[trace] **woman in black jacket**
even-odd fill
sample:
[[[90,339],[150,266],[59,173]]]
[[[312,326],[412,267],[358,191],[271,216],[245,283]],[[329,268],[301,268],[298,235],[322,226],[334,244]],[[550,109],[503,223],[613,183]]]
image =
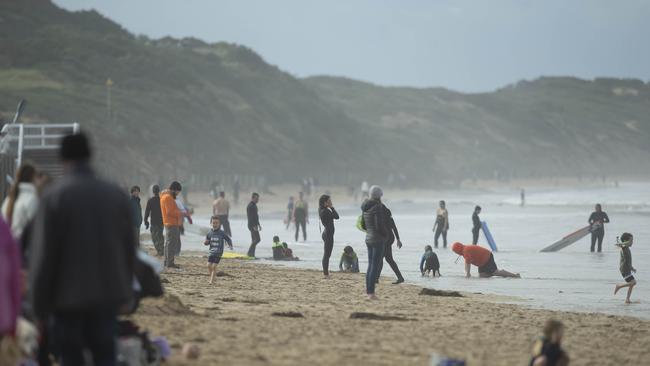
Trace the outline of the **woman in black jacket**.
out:
[[[329,277],[329,261],[333,248],[335,227],[334,226],[334,220],[338,220],[339,216],[332,204],[331,197],[328,195],[322,195],[319,199],[319,216],[324,228],[322,234],[322,238],[324,242],[324,253],[322,261],[323,273],[325,277]]]

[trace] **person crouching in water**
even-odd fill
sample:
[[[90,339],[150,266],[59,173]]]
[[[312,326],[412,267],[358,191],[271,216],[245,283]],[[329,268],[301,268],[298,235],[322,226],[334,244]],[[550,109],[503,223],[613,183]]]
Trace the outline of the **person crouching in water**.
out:
[[[221,228],[221,223],[219,217],[215,216],[212,216],[211,221],[212,228],[208,233],[204,242],[204,245],[209,246],[208,267],[209,275],[210,277],[209,284],[213,283],[217,265],[220,261],[224,250],[224,242],[227,242],[230,249],[233,248],[231,239]]]
[[[616,285],[614,293],[615,295],[621,288],[628,287],[627,296],[625,302],[627,304],[631,303],[630,298],[633,289],[636,284],[636,280],[632,274],[632,272],[636,273],[636,269],[632,265],[632,260],[630,248],[633,243],[633,235],[626,232],[621,235],[620,240],[622,242],[615,244],[621,248],[620,257],[620,271],[622,276],[626,282],[625,284]]]
[[[457,242],[452,245],[452,250],[457,254],[464,257],[465,261],[465,270],[467,278],[471,277],[470,271],[472,265],[478,266],[479,275],[481,278],[485,278],[494,276],[520,278],[520,274],[516,273],[512,273],[502,269],[498,269],[494,259],[493,253],[489,251],[489,250],[477,245],[464,245],[458,242]]]
[[[278,235],[273,237],[272,252],[273,250],[273,260],[298,260],[298,258],[293,256],[293,252],[288,246],[286,242],[281,242]]]
[[[440,266],[439,261],[437,255],[433,251],[432,247],[429,245],[425,245],[425,251],[421,258],[420,265],[420,269],[422,276],[428,275],[430,272],[434,278],[437,271],[439,277],[441,275],[439,270]]]
[[[340,271],[344,272],[359,273],[359,268],[358,257],[353,248],[349,245],[344,248],[344,250],[340,260],[339,267]]]
[[[543,332],[544,334],[535,344],[533,348],[533,356],[528,366],[567,366],[569,363],[569,358],[566,352],[561,347],[561,343],[564,331],[564,327],[562,323],[556,320],[549,320],[545,323]]]

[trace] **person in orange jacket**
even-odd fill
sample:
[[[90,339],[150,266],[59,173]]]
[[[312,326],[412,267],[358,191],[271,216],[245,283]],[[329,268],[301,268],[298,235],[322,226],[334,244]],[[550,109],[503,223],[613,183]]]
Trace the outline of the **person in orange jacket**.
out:
[[[183,223],[183,214],[176,204],[176,198],[182,189],[181,185],[178,181],[173,181],[167,190],[163,191],[160,198],[162,218],[165,229],[164,262],[165,267],[178,268],[178,267],[174,262],[174,258],[180,246],[180,229]]]

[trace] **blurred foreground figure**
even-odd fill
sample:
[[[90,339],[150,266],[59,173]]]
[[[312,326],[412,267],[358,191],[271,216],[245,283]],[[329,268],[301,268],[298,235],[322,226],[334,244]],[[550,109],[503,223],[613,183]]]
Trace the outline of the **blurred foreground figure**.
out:
[[[544,324],[543,336],[538,339],[533,348],[533,356],[529,364],[531,366],[565,366],[569,365],[569,358],[566,352],[562,349],[561,345],[564,332],[564,327],[562,323],[556,320],[549,320]]]
[[[88,364],[84,359],[84,350],[90,354],[94,365],[114,365],[116,361],[115,347],[118,311],[132,299],[133,269],[136,243],[131,211],[127,197],[120,188],[96,177],[89,164],[91,153],[87,138],[82,134],[65,136],[62,141],[60,154],[64,164],[65,176],[48,187],[42,199],[40,208],[35,220],[31,240],[32,255],[29,274],[30,296],[35,314],[44,323],[51,317],[53,328],[52,338],[57,344],[60,362],[63,366]]]

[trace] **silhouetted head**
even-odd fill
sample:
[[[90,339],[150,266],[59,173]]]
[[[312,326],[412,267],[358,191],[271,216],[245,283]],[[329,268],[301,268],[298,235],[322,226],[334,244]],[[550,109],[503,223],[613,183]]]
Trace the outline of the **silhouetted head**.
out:
[[[154,185],[152,188],[152,192],[154,195],[158,195],[160,192],[160,187],[158,185]]]
[[[273,242],[278,242],[280,241],[279,236],[275,235],[277,236],[273,236]]]
[[[633,236],[631,233],[625,232],[620,237],[620,239],[621,243],[626,245],[631,246],[633,242]]]
[[[548,340],[554,343],[559,344],[561,341],[563,334],[564,326],[561,322],[556,320],[550,319],[545,324],[543,329],[544,337]]]
[[[136,186],[131,187],[130,192],[132,197],[139,197],[141,190],[139,186],[135,185]]]
[[[432,249],[431,245],[426,245],[424,249],[425,249],[425,252],[432,251],[434,250]]]
[[[328,202],[331,203],[331,198],[329,195],[325,194],[324,194],[320,196],[319,201],[319,208],[323,208],[328,207]]]
[[[222,191],[220,192],[219,193],[219,197],[224,198],[225,198],[225,193],[226,192]]]
[[[89,141],[85,134],[81,133],[69,135],[62,138],[59,154],[62,161],[67,162],[84,162],[90,159],[91,155],[91,151]]]
[[[440,200],[439,203],[439,207],[444,209],[446,205],[445,201],[444,200]]]
[[[251,201],[255,203],[258,203],[259,199],[259,194],[255,192],[253,193],[252,193],[251,197]]]
[[[602,211],[602,207],[601,204],[596,204],[595,206],[595,210],[596,212],[600,212]]]
[[[348,255],[352,254],[354,251],[352,247],[348,245],[344,249],[344,253]]]
[[[182,191],[182,187],[180,183],[176,181],[174,181],[170,184],[169,188],[174,198],[176,198],[178,194]]]
[[[480,213],[482,209],[481,208],[481,207],[477,205],[474,210],[476,213]]]

